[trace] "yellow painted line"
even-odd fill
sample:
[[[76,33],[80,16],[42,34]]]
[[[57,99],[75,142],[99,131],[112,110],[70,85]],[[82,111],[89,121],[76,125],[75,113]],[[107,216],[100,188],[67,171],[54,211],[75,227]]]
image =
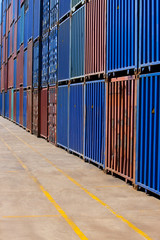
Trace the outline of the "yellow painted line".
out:
[[[36,177],[32,175],[28,168],[23,162],[20,157],[17,156],[17,155],[12,149],[5,141],[4,139],[0,137],[1,140],[7,148],[11,151],[12,155],[16,158],[21,165],[27,172],[28,174],[39,187],[40,189],[44,194],[47,198],[52,204],[64,219],[70,226],[73,230],[78,236],[80,239],[84,240],[88,240],[88,239],[78,227],[68,216],[65,212],[57,203],[49,193],[45,189],[40,183]]]
[[[29,216],[25,215],[27,216],[3,216],[3,218],[49,218],[52,217],[50,218],[54,217],[52,218],[56,217],[60,217],[60,215],[27,215]]]
[[[121,216],[110,207],[110,206],[93,194],[88,190],[85,188],[74,179],[71,177],[61,169],[54,164],[47,158],[43,155],[41,153],[26,142],[11,131],[5,126],[1,123],[0,124],[14,136],[35,152],[51,165],[56,169],[57,169],[57,171],[61,173],[68,179],[82,190],[87,194],[94,200],[103,206],[111,213],[120,220],[126,224],[133,230],[140,235],[145,239],[149,240],[153,240],[148,235],[133,224],[125,218],[122,216]]]

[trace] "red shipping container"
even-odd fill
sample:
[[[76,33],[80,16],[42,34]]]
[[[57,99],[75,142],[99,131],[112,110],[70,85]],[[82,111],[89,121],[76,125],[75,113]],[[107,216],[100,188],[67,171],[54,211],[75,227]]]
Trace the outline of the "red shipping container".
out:
[[[13,90],[9,89],[9,119],[11,119],[11,102],[12,98],[11,100],[12,96],[12,91]]]
[[[111,79],[111,82],[108,82],[106,86],[106,149],[105,170],[112,172],[123,177],[127,180],[132,181],[130,182],[135,182],[135,165],[136,159],[135,155],[136,147],[136,122],[137,90],[137,80],[135,80],[135,76],[124,77]]]
[[[86,24],[85,31],[86,32],[85,37],[85,57],[86,55],[85,62],[85,75],[98,74],[102,73],[105,74],[106,60],[106,8],[107,10],[106,4],[106,0],[91,0],[86,3],[86,7],[85,20]]]
[[[23,126],[23,87],[20,87],[20,125]]]
[[[7,92],[8,88],[8,64],[5,64],[4,75],[4,84],[5,92]]]
[[[17,21],[14,25],[14,59],[17,55]]]
[[[6,50],[5,55],[5,63],[7,63],[8,57],[8,37],[6,37],[5,40],[6,44],[5,42],[5,52]]]
[[[34,135],[39,136],[39,127],[40,129],[39,124],[39,115],[40,117],[39,110],[39,91],[38,89],[34,89],[33,92],[33,117],[32,126],[33,134],[36,134]]]
[[[16,88],[19,88],[20,82],[20,51],[17,55],[17,71],[16,84]]]
[[[10,29],[10,56],[12,53],[12,37],[13,25],[12,25]]]
[[[9,26],[9,11],[7,9],[6,14],[6,38],[8,36]]]
[[[2,24],[0,24],[0,45],[2,45]]]
[[[33,55],[32,57],[33,53],[33,42],[32,40],[28,43],[27,58],[27,85],[28,87],[32,87],[32,63],[33,59],[32,61]]]
[[[27,91],[27,125],[26,130],[32,132],[32,90],[30,89],[28,90]]]
[[[46,138],[47,140],[48,134],[48,123],[47,125],[48,119],[47,121],[48,117],[48,92],[47,88],[43,88],[42,90],[41,88],[40,95],[40,100],[41,98],[40,103],[41,101],[40,108],[40,112],[41,110],[40,115],[40,136]]]
[[[13,86],[13,78],[14,64],[13,55],[8,61],[8,88],[12,88]]]
[[[5,90],[4,89],[4,79],[5,73],[4,75],[5,69],[5,64],[2,64],[1,73],[1,91]]]
[[[13,106],[14,104],[13,113],[13,119],[15,123],[16,121],[16,91],[14,91],[14,102]]]
[[[3,57],[2,61],[5,62],[6,58],[6,43],[5,36],[2,40],[3,44]]]
[[[55,87],[50,87],[48,93],[48,141],[53,143],[56,144],[56,138],[57,140],[56,136],[57,114],[57,88]]]
[[[12,17],[13,19],[12,12],[12,5],[10,5],[9,10],[9,30],[10,32],[10,27],[12,23]]]

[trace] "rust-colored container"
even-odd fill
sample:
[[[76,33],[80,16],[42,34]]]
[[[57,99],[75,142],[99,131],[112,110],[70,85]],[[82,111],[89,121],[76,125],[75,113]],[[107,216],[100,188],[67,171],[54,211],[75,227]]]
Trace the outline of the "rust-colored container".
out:
[[[8,65],[6,62],[4,69],[5,67],[4,72],[4,84],[5,92],[7,92],[8,88]]]
[[[4,74],[5,68],[5,64],[2,64],[1,73],[1,91],[5,90],[4,89]]]
[[[17,22],[15,22],[14,27],[14,59],[17,55]]]
[[[23,87],[20,87],[20,116],[19,117],[20,121],[20,125],[23,126]]]
[[[57,140],[56,132],[57,118],[57,88],[55,87],[50,87],[48,93],[48,141],[53,143],[56,144]]]
[[[86,31],[85,38],[85,75],[89,75],[102,73],[105,74],[106,60],[106,0],[91,0],[86,3],[86,10],[85,19],[86,24],[85,31]]]
[[[12,98],[12,90],[11,89],[7,90],[9,91],[9,118],[11,121],[11,112]]]
[[[20,51],[17,55],[17,70],[16,75],[17,73],[16,80],[16,88],[19,88],[20,82]]]
[[[27,90],[27,125],[26,130],[30,132],[32,132],[32,89],[28,89],[30,90]]]
[[[20,47],[19,60],[18,64],[19,70],[19,86],[22,86],[23,84],[23,78],[24,64],[24,45],[23,43]]]
[[[5,63],[7,63],[8,57],[8,37],[6,37],[5,40],[5,57],[4,60],[5,58]]]
[[[105,169],[111,172],[119,175],[132,182],[135,182],[135,178],[136,146],[136,125],[137,103],[137,80],[135,80],[135,76],[126,76],[128,77],[115,78],[106,84],[106,141],[105,164]]]
[[[3,44],[3,62],[6,62],[6,40],[5,36],[2,40]]]
[[[16,91],[14,91],[14,102],[13,115],[13,119],[15,123],[16,121]]]
[[[12,40],[13,34],[12,35],[13,32],[13,26],[14,26],[13,24],[10,28],[10,56],[12,53],[12,44],[13,38]]]
[[[42,90],[41,88],[40,95],[41,102],[40,105],[40,136],[46,138],[47,140],[48,134],[48,123],[47,125],[48,119],[48,90],[47,88],[43,88]]]
[[[33,60],[32,62],[33,54],[33,41],[32,39],[29,43],[28,41],[27,57],[27,86],[31,87],[32,85],[32,64]]]
[[[9,30],[12,23],[13,15],[13,13],[12,15],[13,11],[12,6],[13,3],[12,3],[9,8]]]
[[[14,64],[13,55],[8,61],[8,88],[12,88],[13,86],[13,80],[14,74],[13,76],[14,68]]]
[[[39,136],[39,91],[38,89],[34,89],[33,92],[33,115],[32,128],[33,134],[36,134],[34,135]]]

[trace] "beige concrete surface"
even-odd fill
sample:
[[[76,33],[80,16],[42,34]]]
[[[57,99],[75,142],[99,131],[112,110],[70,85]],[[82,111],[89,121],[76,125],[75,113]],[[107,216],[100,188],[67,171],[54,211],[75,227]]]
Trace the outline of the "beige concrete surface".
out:
[[[137,191],[120,179],[105,174],[99,169],[91,164],[86,163],[81,159],[61,149],[56,147],[42,139],[37,138],[11,122],[0,117],[0,240],[70,240],[74,239],[109,240],[133,240],[148,239],[160,240],[160,200],[143,192]]]

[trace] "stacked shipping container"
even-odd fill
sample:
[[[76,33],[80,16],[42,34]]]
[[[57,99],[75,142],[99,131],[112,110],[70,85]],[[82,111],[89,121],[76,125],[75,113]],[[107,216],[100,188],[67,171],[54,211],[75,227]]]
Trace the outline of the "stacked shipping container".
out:
[[[88,1],[76,0],[46,0],[40,1],[36,0],[12,1],[1,0],[0,37],[0,114],[37,135],[82,157],[87,161],[95,163],[106,171],[120,176],[134,184],[160,195],[160,161],[159,156],[160,130],[159,112],[160,50],[159,46],[160,34],[159,0],[120,0],[92,0]]]

